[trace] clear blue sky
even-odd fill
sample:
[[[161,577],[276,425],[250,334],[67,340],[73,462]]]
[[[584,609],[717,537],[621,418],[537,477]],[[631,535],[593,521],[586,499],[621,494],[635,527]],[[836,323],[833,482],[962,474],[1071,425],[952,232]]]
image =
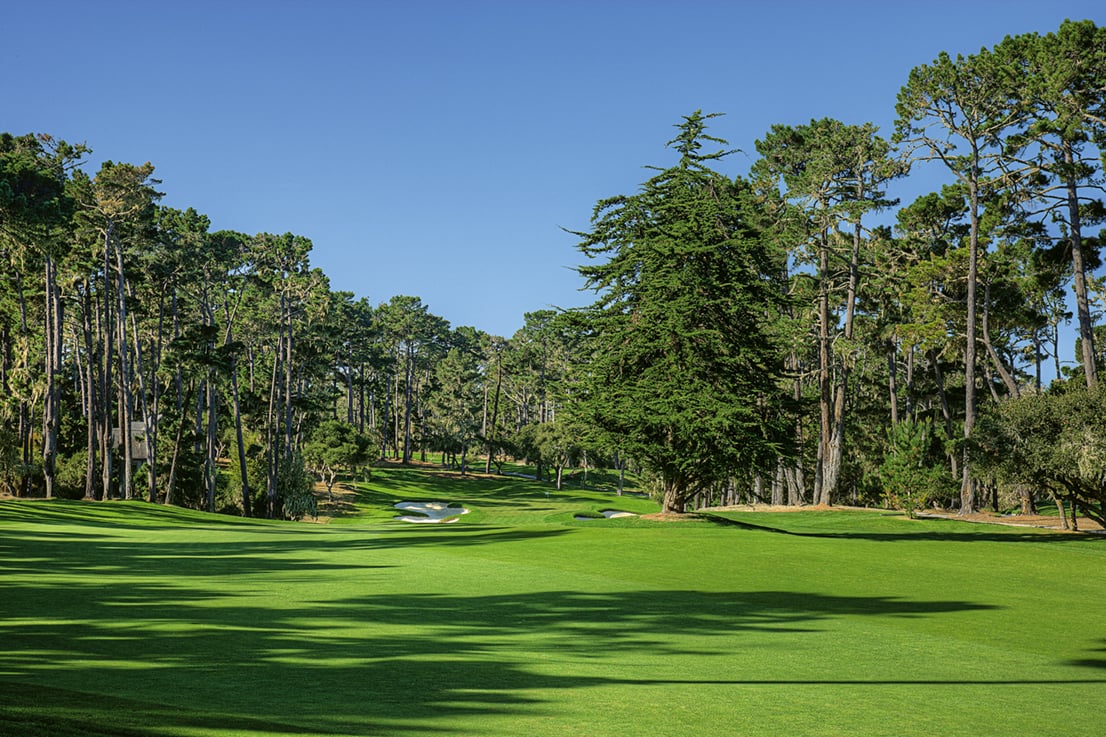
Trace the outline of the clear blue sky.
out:
[[[868,2],[617,1],[609,0],[302,1],[6,0],[0,4],[0,59],[6,72],[0,98],[0,132],[44,132],[93,147],[90,174],[106,159],[156,165],[167,205],[205,212],[216,229],[301,234],[313,240],[312,264],[328,273],[332,286],[379,303],[397,294],[413,294],[450,322],[510,337],[530,310],[590,302],[573,267],[582,261],[568,229],[585,229],[597,199],[634,190],[649,174],[641,167],[672,163],[664,146],[681,116],[696,110],[727,113],[711,130],[748,153],[729,158],[730,174],[746,173],[756,141],[775,123],[798,124],[829,116],[851,123],[875,122],[890,137],[896,96],[912,67],[932,61],[941,51],[970,54],[1011,34],[1054,31],[1065,17],[1106,24],[1104,0]]]

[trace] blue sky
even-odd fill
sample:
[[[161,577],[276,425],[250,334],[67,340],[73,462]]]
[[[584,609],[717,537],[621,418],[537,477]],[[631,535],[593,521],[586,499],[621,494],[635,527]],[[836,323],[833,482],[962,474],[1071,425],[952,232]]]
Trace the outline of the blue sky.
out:
[[[682,116],[696,110],[726,113],[710,131],[747,152],[728,158],[727,173],[745,174],[756,142],[774,123],[799,124],[827,116],[849,123],[875,122],[890,137],[896,96],[912,67],[932,61],[941,52],[970,54],[1011,34],[1054,31],[1065,17],[1106,23],[1103,0],[871,2],[635,2],[610,0],[405,2],[195,0],[176,2],[109,0],[8,2],[0,3],[0,59],[6,71],[0,106],[0,132],[43,132],[91,146],[90,173],[105,159],[155,164],[167,205],[205,212],[216,229],[301,234],[315,243],[311,258],[338,288],[379,303],[397,294],[413,294],[454,325],[469,325],[510,337],[531,310],[590,302],[573,267],[582,262],[568,229],[584,229],[599,198],[635,191],[648,174],[642,167],[673,162],[664,145]]]

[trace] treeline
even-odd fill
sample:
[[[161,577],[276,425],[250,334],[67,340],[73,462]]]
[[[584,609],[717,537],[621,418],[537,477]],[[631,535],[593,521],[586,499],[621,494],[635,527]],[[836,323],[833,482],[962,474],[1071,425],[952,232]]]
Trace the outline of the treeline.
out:
[[[546,315],[527,315],[527,326],[510,341],[470,328],[453,328],[415,297],[399,296],[375,307],[350,293],[331,290],[326,274],[310,266],[311,241],[301,236],[212,231],[205,215],[161,206],[152,167],[107,162],[91,177],[79,167],[86,150],[42,135],[10,136],[0,136],[0,256],[5,266],[0,288],[0,487],[11,494],[147,500],[271,517],[299,517],[313,511],[312,470],[330,485],[334,473],[384,456],[407,462],[435,450],[464,466],[469,448],[480,448],[488,467],[502,460],[503,446],[512,428],[553,417],[553,396],[543,388],[559,371],[556,351],[543,345]]]
[[[586,320],[603,340],[598,381],[585,408],[610,437],[652,438],[638,448],[664,489],[666,509],[752,498],[777,504],[890,503],[913,511],[927,502],[958,506],[964,512],[1019,500],[1028,511],[1042,492],[1101,522],[1106,501],[1106,406],[1099,383],[1105,334],[1097,322],[1106,292],[1099,269],[1106,128],[1106,32],[1089,21],[1066,22],[1053,34],[1016,36],[967,57],[940,56],[912,70],[898,97],[896,128],[888,141],[874,127],[824,119],[797,126],[776,125],[755,146],[759,155],[748,175],[728,182],[709,167],[726,153],[725,142],[704,133],[709,115],[689,115],[671,144],[681,160],[645,183],[638,194],[601,201],[580,249],[605,262],[581,271],[602,294]],[[905,205],[887,198],[888,187],[923,162],[946,173],[946,185]],[[1078,331],[1075,371],[1061,365],[1061,327],[1071,319],[1065,296],[1074,293]],[[657,424],[655,411],[628,423],[637,406],[662,406],[670,398],[669,422]],[[648,370],[643,354],[654,363],[681,356],[647,385],[637,380]],[[1059,381],[1042,396],[1045,367],[1049,362]],[[767,372],[778,379],[771,391],[750,379]],[[768,283],[784,298],[753,294]],[[747,267],[731,274],[725,252]],[[733,374],[744,374],[746,388],[734,391]],[[704,378],[697,371],[713,362],[720,370]],[[640,324],[666,326],[650,337]],[[764,341],[775,343],[774,361],[763,350]],[[744,416],[717,421],[743,405]]]
[[[666,510],[751,500],[781,504],[957,504],[966,511],[1019,498],[1028,509],[1042,492],[1100,519],[1106,500],[1106,407],[1098,378],[1106,339],[1098,319],[1106,291],[1098,270],[1106,130],[1106,32],[1087,21],[1065,23],[1053,34],[1015,36],[969,57],[940,56],[911,72],[898,98],[896,129],[888,140],[872,125],[821,119],[799,126],[774,126],[759,142],[749,175],[728,180],[710,168],[726,149],[705,132],[708,115],[689,115],[671,145],[681,160],[644,184],[640,193],[601,201],[579,247],[592,260],[580,273],[598,293],[594,307],[569,313],[533,312],[509,339],[451,325],[412,296],[377,304],[331,289],[325,274],[309,265],[310,241],[302,236],[213,231],[206,216],[161,206],[153,166],[106,162],[94,176],[80,168],[85,149],[42,135],[0,137],[0,486],[12,493],[138,499],[291,518],[311,511],[311,470],[324,480],[378,457],[429,459],[467,470],[477,457],[486,472],[509,456],[528,459],[559,482],[566,468],[636,464],[663,496]],[[946,186],[904,205],[887,198],[887,187],[924,159],[947,172]],[[1078,367],[1073,371],[1059,360],[1069,289],[1075,294]],[[1062,379],[1046,392],[1046,368]]]

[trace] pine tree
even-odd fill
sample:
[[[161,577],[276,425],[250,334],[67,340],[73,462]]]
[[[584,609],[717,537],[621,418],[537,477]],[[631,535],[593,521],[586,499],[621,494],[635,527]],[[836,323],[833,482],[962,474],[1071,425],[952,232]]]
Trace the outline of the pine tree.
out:
[[[704,132],[709,116],[696,111],[677,126],[679,133],[668,145],[681,156],[677,165],[657,172],[635,196],[618,196],[600,201],[594,211],[591,232],[581,234],[580,252],[600,262],[578,269],[599,298],[584,314],[584,326],[600,345],[589,368],[584,411],[593,424],[661,481],[666,512],[682,512],[696,494],[724,479],[750,472],[757,466],[772,467],[785,447],[775,414],[780,404],[781,355],[767,320],[779,310],[782,291],[777,279],[782,271],[778,253],[767,247],[741,217],[741,205],[750,188],[708,168],[728,151],[701,152],[705,143],[726,144]]]

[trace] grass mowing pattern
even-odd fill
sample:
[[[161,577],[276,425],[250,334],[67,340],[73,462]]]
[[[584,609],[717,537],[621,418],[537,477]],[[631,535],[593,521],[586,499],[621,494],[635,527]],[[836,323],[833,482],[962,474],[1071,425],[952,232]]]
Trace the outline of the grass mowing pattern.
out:
[[[649,501],[573,489],[545,494],[547,487],[516,479],[457,479],[404,469],[382,470],[357,500],[360,512],[321,526],[228,519],[138,503],[0,502],[0,735],[105,735],[612,735],[1085,735],[1097,733],[1106,696],[1104,539],[936,520],[911,521],[876,512],[726,513],[725,520],[665,523],[633,518],[576,522],[573,515],[605,509],[656,510]],[[459,502],[474,511],[451,526],[394,523],[395,501]]]

